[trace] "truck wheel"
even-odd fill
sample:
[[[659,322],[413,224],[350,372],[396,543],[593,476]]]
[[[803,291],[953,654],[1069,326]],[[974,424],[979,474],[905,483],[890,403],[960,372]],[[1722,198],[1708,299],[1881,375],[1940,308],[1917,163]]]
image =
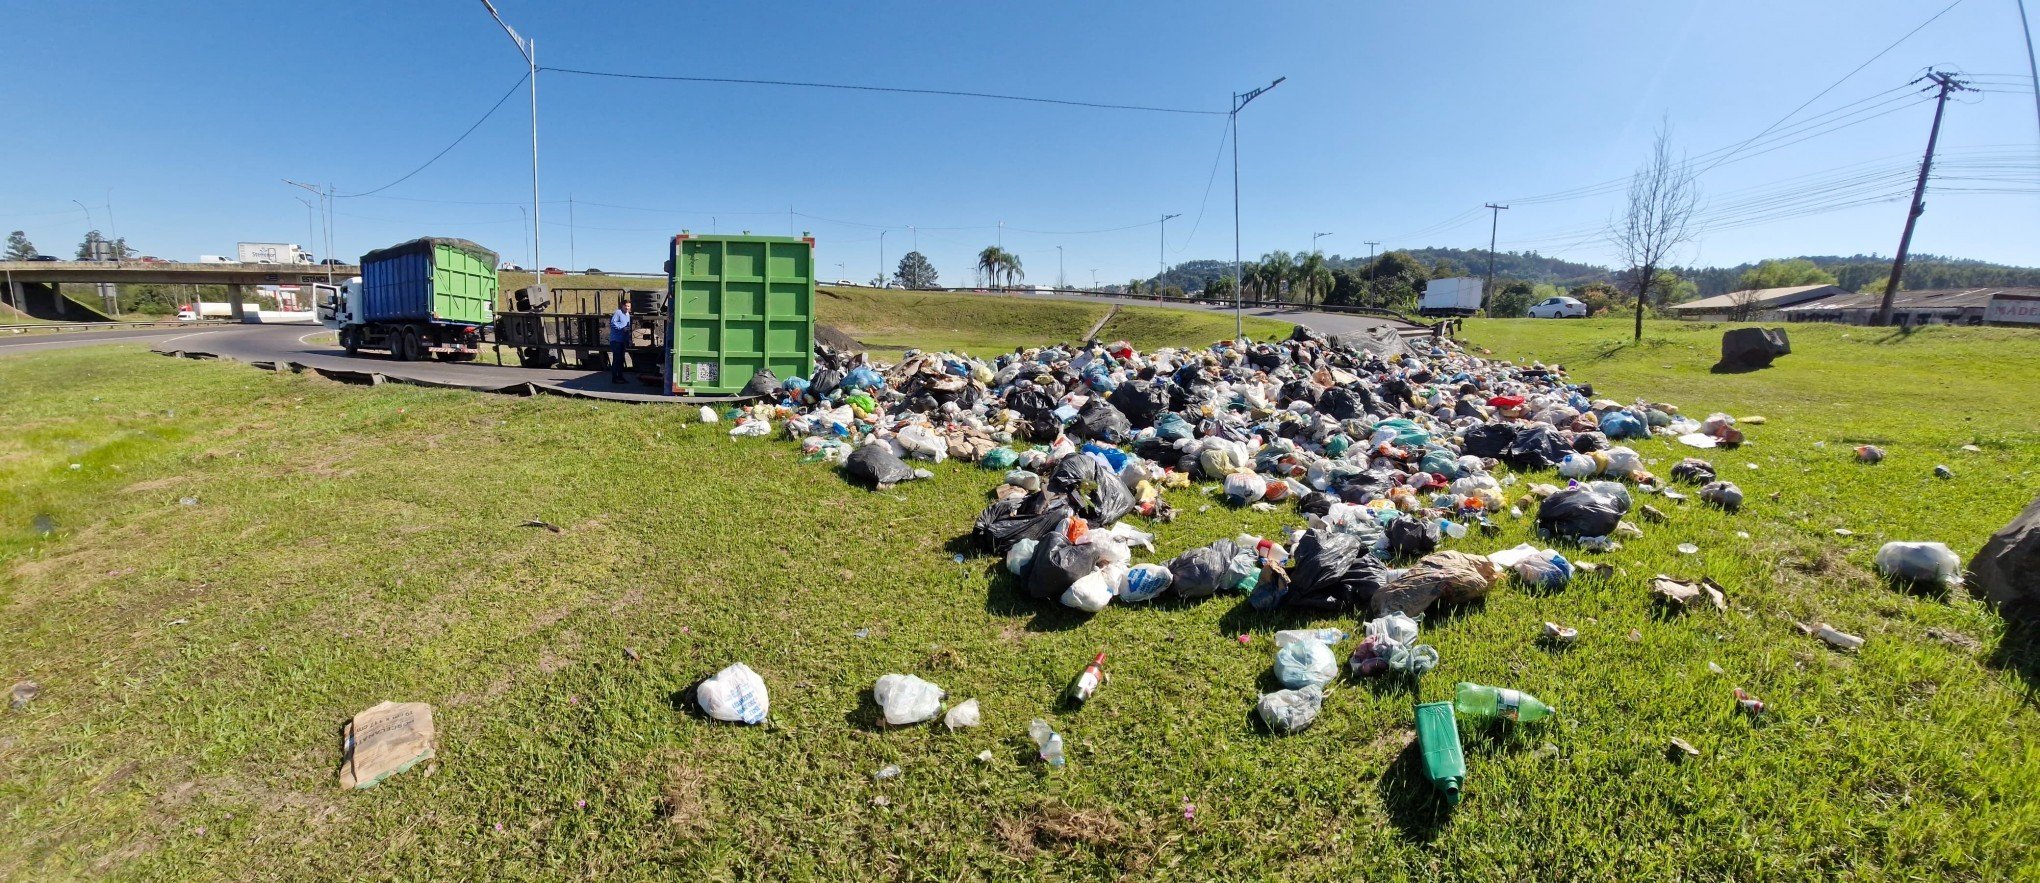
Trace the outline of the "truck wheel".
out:
[[[393,358],[398,361],[410,361],[412,357],[411,339],[412,331],[409,326],[400,326],[391,331],[389,347]]]
[[[355,329],[350,327],[341,329],[339,333],[339,342],[349,357],[357,356],[360,345],[359,335]]]
[[[421,361],[428,360],[429,356],[423,330],[414,326],[407,332],[408,361]]]

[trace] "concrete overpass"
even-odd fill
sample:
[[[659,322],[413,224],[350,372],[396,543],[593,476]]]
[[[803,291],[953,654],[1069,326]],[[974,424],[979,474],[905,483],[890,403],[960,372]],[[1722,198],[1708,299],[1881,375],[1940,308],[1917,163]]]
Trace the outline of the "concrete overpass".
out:
[[[39,318],[59,320],[91,320],[105,318],[62,297],[57,287],[61,283],[94,284],[171,284],[226,285],[234,319],[239,320],[252,287],[260,285],[302,285],[327,282],[329,276],[336,284],[360,273],[355,265],[334,265],[239,263],[232,264],[123,261],[0,261],[0,283],[4,283],[7,304]]]

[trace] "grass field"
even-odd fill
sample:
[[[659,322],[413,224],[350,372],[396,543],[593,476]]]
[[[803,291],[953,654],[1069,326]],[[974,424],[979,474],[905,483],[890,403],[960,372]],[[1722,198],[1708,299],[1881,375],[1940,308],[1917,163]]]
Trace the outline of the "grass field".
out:
[[[368,388],[102,348],[0,359],[0,678],[34,677],[44,692],[27,710],[0,716],[0,877],[15,879],[629,879],[850,878],[1997,880],[2040,876],[2040,671],[2032,644],[1968,599],[1901,592],[1872,577],[1868,559],[1885,538],[1944,540],[1966,557],[2040,488],[2040,335],[1940,327],[1900,338],[1870,329],[1793,326],[1795,353],[1765,372],[1710,374],[1719,328],[1657,324],[1638,348],[1618,322],[1469,322],[1466,335],[1503,356],[1561,362],[1604,394],[1768,418],[1744,447],[1711,456],[1751,499],[1740,516],[1687,507],[1618,552],[1583,555],[1618,571],[1550,594],[1506,584],[1481,606],[1431,618],[1425,633],[1445,665],[1419,686],[1342,685],[1310,732],[1273,739],[1248,722],[1285,617],[1252,614],[1237,598],[1110,608],[1092,618],[1025,600],[992,560],[950,557],[998,476],[956,463],[884,494],[853,488],[782,440],[735,440],[675,409],[387,386]],[[1449,812],[1433,799],[1410,748],[1410,701],[1445,698],[1458,679],[1522,687],[1559,707],[1557,722],[1515,733],[1469,730],[1467,800]],[[339,724],[384,698],[435,703],[440,760],[360,794],[335,789]],[[889,671],[919,674],[984,705],[985,727],[958,733],[874,727],[869,685]],[[772,724],[743,730],[694,717],[680,697],[693,681],[741,659],[772,686]],[[1223,535],[1295,524],[1292,513],[1239,513],[1186,490],[1150,561]],[[1663,615],[1645,600],[1656,572],[1713,577],[1727,588],[1731,612]],[[1082,712],[1051,712],[1059,688],[1100,648],[1113,678]],[[1033,762],[1025,725],[1046,716],[1069,741],[1070,766],[1052,772]],[[1794,630],[1793,620],[1823,619],[1869,640],[1856,655],[1837,654]],[[1580,627],[1580,644],[1558,653],[1533,642],[1547,618]],[[1738,685],[1772,705],[1755,725],[1733,710]],[[1515,521],[1500,536],[1452,544],[1488,552],[1529,538]],[[1869,440],[1891,451],[1879,467],[1851,463],[1848,446]],[[1653,440],[1637,446],[1663,473],[1685,450]],[[1703,751],[1686,764],[1664,759],[1672,736]],[[1082,319],[1042,317],[1044,339]]]
[[[991,293],[922,292],[827,286],[818,294],[817,320],[841,329],[883,355],[916,348],[963,351],[987,356],[1018,347],[1081,341],[1085,333],[1111,310],[1111,304],[1070,300],[1055,300]],[[1121,307],[1097,333],[1102,341],[1127,340],[1140,348],[1205,344],[1231,336],[1235,326],[1230,315],[1164,307]],[[1291,332],[1292,324],[1261,318],[1247,318],[1244,328],[1253,339],[1283,338]]]

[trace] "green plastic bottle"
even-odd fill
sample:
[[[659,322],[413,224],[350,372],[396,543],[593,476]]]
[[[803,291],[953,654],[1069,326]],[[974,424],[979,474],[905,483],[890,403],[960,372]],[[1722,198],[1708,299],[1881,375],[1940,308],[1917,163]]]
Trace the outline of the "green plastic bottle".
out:
[[[1457,804],[1461,799],[1460,791],[1465,778],[1466,769],[1452,702],[1438,701],[1415,706],[1415,726],[1427,776],[1450,804]]]
[[[1556,715],[1556,710],[1528,694],[1514,690],[1481,685],[1468,682],[1460,682],[1457,686],[1453,704],[1458,714],[1477,719],[1500,718],[1527,723],[1541,720]]]

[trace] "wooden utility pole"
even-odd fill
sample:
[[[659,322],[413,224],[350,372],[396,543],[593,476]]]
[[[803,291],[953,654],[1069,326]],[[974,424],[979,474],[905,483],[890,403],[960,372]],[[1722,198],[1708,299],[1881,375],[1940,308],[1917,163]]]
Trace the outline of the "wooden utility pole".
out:
[[[1891,325],[1895,294],[1900,286],[1916,221],[1924,211],[1923,198],[1930,171],[1946,101],[1951,92],[1969,90],[1965,84],[1939,71],[1930,71],[1923,79],[1934,81],[1939,90],[1935,113],[1908,215],[1875,322],[1879,326]]]
[[[1489,266],[1481,303],[1484,310],[1487,305],[1488,299],[1491,295],[1494,278],[1496,242],[1496,234],[1498,230],[1498,223],[1499,211],[1509,209],[1507,205],[1499,205],[1490,203],[1483,206],[1492,209],[1490,255]]]

